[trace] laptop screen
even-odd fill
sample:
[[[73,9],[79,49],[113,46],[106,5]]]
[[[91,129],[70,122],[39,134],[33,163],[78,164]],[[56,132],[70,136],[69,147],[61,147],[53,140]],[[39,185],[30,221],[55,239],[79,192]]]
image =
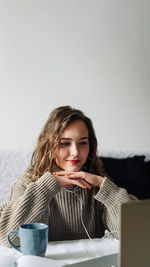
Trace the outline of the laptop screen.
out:
[[[123,204],[122,203],[121,210],[121,217],[120,238],[120,258],[119,263],[120,267],[149,267],[150,265],[150,200],[143,200],[139,201],[134,201],[129,203]]]

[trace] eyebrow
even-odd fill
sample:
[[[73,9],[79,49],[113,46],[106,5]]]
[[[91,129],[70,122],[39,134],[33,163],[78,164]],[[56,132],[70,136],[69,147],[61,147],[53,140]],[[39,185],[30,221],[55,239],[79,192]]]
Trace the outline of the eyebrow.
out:
[[[64,137],[60,138],[60,140],[72,140],[72,138],[67,138]],[[89,140],[89,138],[87,137],[83,137],[78,140],[85,140],[85,139]]]

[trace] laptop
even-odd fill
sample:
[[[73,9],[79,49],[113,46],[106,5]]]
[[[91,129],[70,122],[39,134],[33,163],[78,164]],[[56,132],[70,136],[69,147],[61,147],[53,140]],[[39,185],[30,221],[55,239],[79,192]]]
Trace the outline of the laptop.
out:
[[[120,238],[120,257],[119,261],[120,267],[150,267],[150,200],[143,200],[139,201],[136,201],[124,204],[122,204],[121,209],[121,217]]]

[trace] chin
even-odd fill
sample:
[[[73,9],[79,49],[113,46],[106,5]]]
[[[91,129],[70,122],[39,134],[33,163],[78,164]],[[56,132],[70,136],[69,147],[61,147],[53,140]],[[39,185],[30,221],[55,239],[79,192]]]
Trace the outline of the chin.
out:
[[[69,167],[64,170],[66,171],[74,172],[78,172],[82,169],[78,167]]]

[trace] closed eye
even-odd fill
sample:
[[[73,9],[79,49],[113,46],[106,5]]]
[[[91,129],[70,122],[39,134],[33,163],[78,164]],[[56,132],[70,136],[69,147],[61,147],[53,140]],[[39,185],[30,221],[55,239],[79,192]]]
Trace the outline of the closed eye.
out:
[[[65,143],[60,143],[61,146],[67,146],[71,144],[68,142],[63,142]]]
[[[86,142],[81,142],[78,144],[83,145],[89,144]]]

